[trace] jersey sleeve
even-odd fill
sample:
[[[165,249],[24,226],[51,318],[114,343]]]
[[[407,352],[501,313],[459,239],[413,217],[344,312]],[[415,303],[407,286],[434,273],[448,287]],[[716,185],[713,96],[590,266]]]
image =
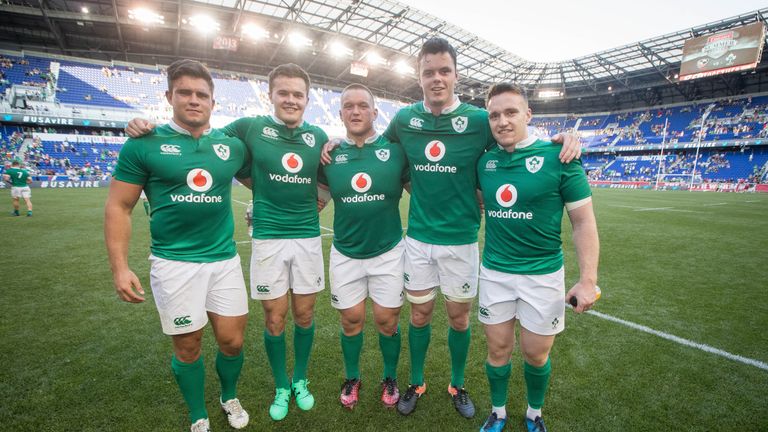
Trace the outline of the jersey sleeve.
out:
[[[482,116],[485,123],[485,129],[484,127],[485,135],[485,151],[489,151],[495,148],[497,144],[495,139],[492,133],[487,112]]]
[[[318,183],[323,185],[328,186],[328,180],[327,176],[325,172],[326,166],[322,164],[320,164],[318,168],[317,179]]]
[[[243,144],[244,150],[244,158],[243,164],[236,174],[235,173],[235,178],[251,178],[251,171],[250,173],[252,159],[249,147]]]
[[[117,164],[114,172],[113,177],[118,180],[129,183],[142,185],[146,184],[149,174],[144,164],[142,147],[146,145],[142,139],[128,139],[123,146],[119,154]]]
[[[383,134],[384,137],[391,142],[395,142],[400,143],[397,131],[397,125],[399,120],[400,112],[402,111],[398,111],[392,119]]]
[[[587,178],[586,174],[583,169],[581,159],[576,159],[567,164],[562,164],[560,188],[560,192],[564,202],[569,203],[575,202],[589,197],[592,195]]]
[[[321,149],[329,140],[329,138],[327,134],[323,129],[318,127],[317,129],[318,129],[316,136],[319,145]]]
[[[238,138],[243,141],[245,141],[246,135],[249,128],[251,124],[251,119],[247,117],[243,117],[228,124],[220,129],[222,133],[230,137]]]

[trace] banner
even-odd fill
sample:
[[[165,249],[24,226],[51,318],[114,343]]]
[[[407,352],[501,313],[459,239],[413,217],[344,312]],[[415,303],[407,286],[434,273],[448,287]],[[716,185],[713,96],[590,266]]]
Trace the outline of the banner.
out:
[[[100,119],[86,118],[75,118],[59,116],[55,116],[31,114],[3,114],[0,118],[2,122],[15,123],[38,125],[49,125],[54,126],[58,125],[67,126],[97,127],[102,128],[117,128],[124,129],[127,125],[127,121],[117,121]]]
[[[216,36],[213,41],[213,49],[218,50],[237,51],[239,42],[237,38],[232,37],[220,36]]]

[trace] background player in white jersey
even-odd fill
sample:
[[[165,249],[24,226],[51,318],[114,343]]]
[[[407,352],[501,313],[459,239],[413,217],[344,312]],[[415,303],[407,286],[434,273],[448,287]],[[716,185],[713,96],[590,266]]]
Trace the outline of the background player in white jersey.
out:
[[[487,105],[490,126],[498,145],[478,160],[477,171],[485,205],[486,238],[480,275],[479,319],[485,326],[488,350],[486,369],[491,391],[492,411],[481,430],[501,432],[507,420],[506,404],[516,323],[520,322],[520,347],[523,357],[528,406],[525,422],[528,432],[546,432],[541,410],[548,385],[551,371],[549,355],[556,334],[563,330],[565,303],[574,297],[578,300],[574,311],[579,313],[589,309],[599,296],[596,285],[599,250],[599,241],[588,182],[579,159],[567,164],[558,160],[559,149],[551,143],[528,135],[527,128],[531,115],[524,89],[516,85],[503,83],[493,86],[489,91]],[[573,239],[579,263],[579,281],[565,294],[561,234],[563,207],[567,209],[573,229]]]
[[[341,315],[342,332],[340,336],[345,368],[345,379],[339,399],[345,408],[351,409],[357,404],[361,382],[359,362],[362,349],[367,297],[372,299],[374,321],[379,334],[379,341],[384,367],[381,385],[381,402],[388,407],[394,407],[399,398],[396,376],[401,343],[398,325],[400,309],[403,303],[403,242],[399,202],[408,179],[407,163],[401,147],[391,143],[375,131],[374,122],[378,114],[373,95],[367,87],[354,83],[342,90],[340,115],[347,132],[346,140],[331,153],[332,163],[322,168],[319,179],[321,188],[329,189],[334,202],[334,240],[330,255],[331,302]]]
[[[236,389],[243,363],[242,347],[248,311],[247,295],[240,261],[232,238],[234,229],[231,205],[232,177],[247,178],[250,163],[244,142],[211,129],[209,122],[213,104],[213,81],[206,67],[197,61],[180,60],[167,67],[169,88],[165,95],[173,110],[173,118],[169,125],[159,127],[152,135],[127,141],[122,149],[105,208],[105,236],[116,292],[126,302],[139,303],[144,301],[144,292],[139,280],[128,265],[128,247],[131,234],[131,212],[144,189],[154,211],[150,223],[152,246],[150,281],[164,332],[172,337],[174,351],[171,368],[188,407],[192,432],[210,431],[204,395],[205,370],[201,350],[202,329],[210,319],[219,348],[215,364],[221,385],[220,403],[231,426],[239,429],[247,425],[249,418],[236,396]]]
[[[27,216],[30,217],[32,216],[33,207],[31,201],[31,190],[29,185],[32,181],[28,170],[21,168],[20,161],[13,161],[10,166],[3,175],[3,180],[11,184],[11,193],[13,208],[12,216],[19,216],[20,198],[24,198],[27,209]]]

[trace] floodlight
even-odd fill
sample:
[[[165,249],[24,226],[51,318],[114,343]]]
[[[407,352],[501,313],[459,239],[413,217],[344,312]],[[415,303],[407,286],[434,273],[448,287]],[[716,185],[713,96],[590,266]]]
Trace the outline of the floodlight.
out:
[[[399,73],[404,75],[407,74],[411,74],[411,75],[415,73],[415,69],[407,62],[403,60],[400,60],[395,66],[395,70]]]
[[[293,32],[288,35],[288,40],[289,38],[290,43],[296,47],[308,46],[308,47],[312,46],[312,40],[308,38],[302,34],[298,32]]]
[[[220,24],[211,17],[207,15],[196,15],[189,18],[189,24],[194,27],[202,33],[216,32],[220,30]]]
[[[87,14],[89,13],[89,9],[87,7],[83,6],[81,9],[81,11],[83,14]]]
[[[331,52],[334,56],[339,57],[353,57],[353,50],[349,48],[341,42],[333,42],[331,45]]]
[[[259,39],[268,38],[269,36],[269,32],[258,26],[254,24],[249,23],[242,26],[241,31],[243,35],[255,40]]]
[[[138,21],[143,24],[164,24],[164,17],[158,14],[153,11],[143,8],[139,8],[137,9],[129,9],[128,14],[129,19]]]
[[[386,64],[387,61],[377,53],[373,51],[369,51],[366,57],[368,64],[373,65],[382,65]]]

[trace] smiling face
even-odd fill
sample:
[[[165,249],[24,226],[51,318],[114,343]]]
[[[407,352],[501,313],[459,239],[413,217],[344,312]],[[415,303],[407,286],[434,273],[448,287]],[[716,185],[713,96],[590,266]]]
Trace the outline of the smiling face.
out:
[[[308,102],[308,89],[305,81],[301,78],[296,77],[276,76],[272,82],[272,90],[270,94],[270,99],[274,107],[276,117],[285,123],[287,127],[292,128],[298,127],[303,121],[303,115]]]
[[[419,82],[423,92],[425,102],[431,108],[438,109],[442,109],[448,106],[453,102],[455,85],[458,79],[458,75],[451,55],[447,52],[441,52],[434,54],[427,54],[419,61]]]
[[[363,89],[359,88],[352,88],[344,91],[341,97],[341,106],[340,115],[346,129],[348,137],[353,139],[358,138],[363,140],[375,134],[373,124],[377,117],[378,112],[374,105],[373,97],[370,93]]]
[[[524,97],[518,94],[510,92],[504,92],[491,97],[487,104],[487,108],[489,115],[489,122],[492,133],[497,143],[509,151],[513,151],[515,145],[528,137],[527,126],[531,119],[532,115],[531,111]]]
[[[213,99],[212,90],[205,79],[183,75],[172,81],[172,89],[166,92],[166,96],[167,100],[173,109],[173,118],[175,123],[191,132],[200,129],[204,130],[210,128],[209,123],[212,110],[215,102]]]

